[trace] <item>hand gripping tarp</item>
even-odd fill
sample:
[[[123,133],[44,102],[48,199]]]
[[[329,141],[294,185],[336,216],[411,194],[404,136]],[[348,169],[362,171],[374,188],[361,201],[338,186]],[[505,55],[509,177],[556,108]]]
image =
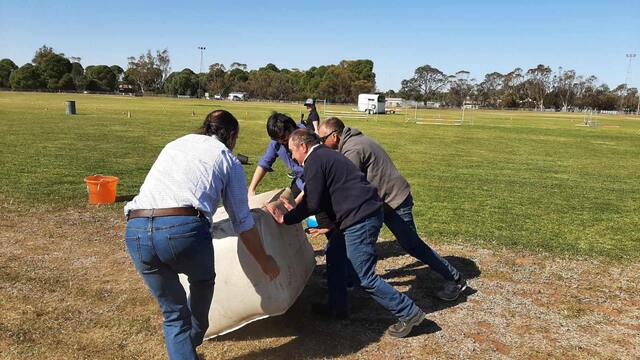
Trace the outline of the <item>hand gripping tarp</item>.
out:
[[[230,332],[256,320],[285,313],[302,291],[315,266],[314,251],[307,239],[301,225],[278,225],[263,207],[264,203],[276,201],[283,190],[275,190],[249,198],[249,205],[266,252],[275,258],[280,268],[280,276],[271,282],[238,238],[224,208],[219,208],[212,220],[212,233],[215,259],[214,264],[216,274],[213,301],[209,311],[209,327],[204,338],[210,338]],[[190,289],[187,277],[181,274],[180,280],[188,295]],[[293,201],[290,193],[287,189],[283,194]]]

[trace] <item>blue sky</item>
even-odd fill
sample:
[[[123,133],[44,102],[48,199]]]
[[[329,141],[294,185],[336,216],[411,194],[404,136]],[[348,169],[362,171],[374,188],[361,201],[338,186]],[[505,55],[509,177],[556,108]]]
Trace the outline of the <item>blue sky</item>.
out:
[[[117,64],[125,67],[127,56],[136,56],[149,49],[169,49],[173,71],[188,67],[198,72],[200,61],[199,44],[207,47],[204,57],[205,66],[218,61],[227,65],[235,61],[257,68],[271,62],[280,67],[307,69],[312,66],[337,63],[343,59],[369,59],[374,60],[378,89],[399,89],[401,79],[410,78],[416,67],[429,64],[451,75],[460,69],[470,71],[472,77],[480,80],[490,71],[507,72],[517,67],[528,69],[540,63],[556,68],[574,69],[581,75],[593,75],[613,87],[625,81],[628,63],[625,53],[639,53],[633,64],[633,85],[640,85],[640,1],[516,1],[337,1],[197,1],[189,2],[167,1],[53,1],[1,0],[0,5],[0,58],[8,57],[20,66],[30,61],[36,49],[45,44],[66,55],[82,57],[82,65]]]

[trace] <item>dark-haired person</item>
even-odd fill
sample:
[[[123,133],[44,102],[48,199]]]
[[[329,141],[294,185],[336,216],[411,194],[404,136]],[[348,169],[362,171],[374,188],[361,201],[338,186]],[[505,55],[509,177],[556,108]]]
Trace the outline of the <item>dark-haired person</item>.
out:
[[[223,110],[216,110],[207,115],[202,126],[197,133],[184,136],[172,141],[163,148],[146,177],[138,195],[126,205],[124,210],[127,218],[125,237],[126,246],[134,266],[157,301],[163,314],[163,329],[167,351],[170,359],[198,359],[195,348],[201,344],[208,325],[208,317],[214,289],[215,272],[212,239],[210,231],[210,220],[221,200],[240,239],[268,277],[275,280],[280,271],[274,259],[265,252],[248,207],[245,176],[242,166],[231,152],[235,146],[239,132],[238,122],[232,114]],[[179,273],[187,274],[190,286],[190,296],[188,300],[178,278]]]
[[[297,129],[306,127],[301,124],[296,124],[294,120],[285,114],[273,112],[267,120],[266,128],[267,133],[271,140],[257,165],[253,176],[248,188],[248,194],[251,196],[255,195],[258,186],[267,173],[273,171],[272,166],[278,158],[291,170],[290,176],[292,180],[290,187],[293,195],[298,202],[301,197],[301,192],[304,186],[303,173],[302,167],[294,161],[288,148],[288,139],[290,134]]]
[[[376,190],[350,160],[343,155],[324,146],[316,134],[307,129],[300,129],[293,132],[288,139],[293,158],[303,165],[306,182],[302,201],[295,206],[285,203],[289,210],[285,215],[272,205],[266,207],[278,223],[295,224],[309,216],[324,211],[333,222],[342,238],[347,258],[357,274],[362,288],[368,293],[381,305],[398,317],[398,322],[390,326],[387,332],[390,336],[405,337],[410,333],[413,327],[421,323],[425,317],[424,312],[407,296],[399,292],[375,273],[376,261],[375,246],[383,220],[382,201],[377,194]],[[343,300],[346,306],[346,295]]]
[[[311,98],[307,98],[304,104],[308,111],[307,119],[301,122],[310,130],[316,133],[318,133],[319,128],[320,118],[316,108],[315,100]]]
[[[377,188],[378,194],[384,202],[384,223],[394,235],[399,243],[408,254],[428,265],[447,281],[444,288],[436,294],[441,300],[454,301],[466,288],[467,284],[462,274],[421,239],[417,232],[412,213],[413,200],[409,183],[399,172],[389,156],[379,144],[355,128],[346,127],[340,119],[334,117],[326,120],[320,125],[320,134],[323,138],[323,142],[328,148],[337,150],[351,160],[360,171],[365,174],[368,181]]]

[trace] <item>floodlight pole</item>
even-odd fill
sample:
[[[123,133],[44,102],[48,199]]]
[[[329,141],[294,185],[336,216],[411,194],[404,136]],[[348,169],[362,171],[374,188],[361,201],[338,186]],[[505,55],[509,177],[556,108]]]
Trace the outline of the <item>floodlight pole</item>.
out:
[[[635,58],[636,58],[637,54],[633,53],[629,53],[624,56],[629,60],[628,63],[627,72],[625,80],[625,84],[627,88],[628,87],[632,81],[632,63]]]
[[[205,46],[199,46],[197,47],[200,51],[200,68],[198,76],[198,92],[197,96],[198,98],[200,97],[201,85],[201,81],[200,77],[202,73],[203,61],[203,51],[207,49],[206,48]]]

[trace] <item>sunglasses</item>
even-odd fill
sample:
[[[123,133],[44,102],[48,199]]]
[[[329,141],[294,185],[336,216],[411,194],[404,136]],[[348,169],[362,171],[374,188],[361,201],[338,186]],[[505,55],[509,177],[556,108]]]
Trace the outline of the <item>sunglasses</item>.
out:
[[[320,137],[320,140],[323,145],[329,137],[333,134],[337,132],[337,130],[334,130],[332,131],[328,134],[324,136]]]

